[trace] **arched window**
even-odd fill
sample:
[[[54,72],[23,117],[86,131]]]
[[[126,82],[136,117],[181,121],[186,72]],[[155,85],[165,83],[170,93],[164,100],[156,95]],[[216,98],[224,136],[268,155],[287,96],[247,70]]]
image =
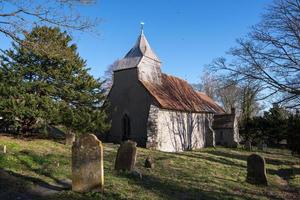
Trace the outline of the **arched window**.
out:
[[[122,119],[122,123],[123,133],[122,140],[124,141],[130,139],[130,134],[131,130],[130,123],[130,119],[128,115],[126,114],[125,113]]]

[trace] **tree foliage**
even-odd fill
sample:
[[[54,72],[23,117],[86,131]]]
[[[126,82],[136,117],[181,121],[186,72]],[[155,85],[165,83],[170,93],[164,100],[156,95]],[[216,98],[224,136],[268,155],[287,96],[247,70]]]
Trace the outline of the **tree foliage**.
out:
[[[298,153],[296,154],[300,155],[300,114],[298,110],[295,115],[290,115],[288,122],[287,137],[288,135],[287,140],[289,149],[291,149],[293,153]]]
[[[2,58],[0,73],[1,77],[1,87],[0,115],[2,118],[2,127],[23,132],[30,132],[44,124],[63,124],[71,130],[80,131],[104,131],[107,127],[105,110],[102,106],[105,98],[102,88],[102,82],[93,78],[88,72],[85,61],[78,55],[76,45],[71,43],[71,37],[65,32],[61,32],[59,28],[41,27],[36,27],[29,33],[25,34],[21,43],[34,43],[37,48],[28,48],[15,42],[12,49],[6,51]]]
[[[248,120],[241,124],[240,133],[242,137],[245,141],[249,141],[253,142],[257,144],[261,142],[267,143],[272,146],[277,146],[283,141],[287,141],[287,146],[292,152],[300,154],[300,115],[298,111],[296,113],[290,112],[284,108],[276,104],[274,104],[272,108],[268,111],[264,112],[264,116],[255,116],[248,119]]]
[[[288,111],[281,107],[276,104],[274,104],[272,108],[267,112],[265,112],[264,116],[264,120],[266,125],[266,129],[265,134],[267,136],[269,144],[277,144],[281,141],[285,139],[287,139],[287,133],[288,125],[289,115]]]

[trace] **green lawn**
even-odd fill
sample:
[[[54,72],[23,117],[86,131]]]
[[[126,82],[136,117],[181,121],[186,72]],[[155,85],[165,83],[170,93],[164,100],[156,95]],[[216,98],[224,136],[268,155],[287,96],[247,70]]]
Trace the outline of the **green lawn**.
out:
[[[95,192],[84,194],[74,193],[65,187],[66,183],[70,182],[71,176],[71,148],[57,142],[37,139],[33,140],[22,140],[4,136],[0,136],[0,145],[7,144],[7,155],[0,154],[0,167],[8,177],[3,176],[0,180],[0,199],[8,198],[11,193],[13,197],[20,195],[25,195],[24,199],[28,198],[41,199],[152,199],[258,199],[300,199],[300,159],[294,157],[287,151],[275,149],[269,149],[266,153],[258,152],[266,158],[269,186],[255,186],[245,182],[246,172],[246,158],[251,153],[241,149],[217,148],[207,148],[197,151],[178,153],[166,153],[139,148],[136,167],[143,175],[142,180],[128,173],[118,173],[113,170],[116,153],[118,145],[104,144],[104,156],[105,188],[103,193]],[[149,154],[155,159],[155,168],[150,170],[143,167],[144,161]],[[62,190],[56,193],[52,190]]]

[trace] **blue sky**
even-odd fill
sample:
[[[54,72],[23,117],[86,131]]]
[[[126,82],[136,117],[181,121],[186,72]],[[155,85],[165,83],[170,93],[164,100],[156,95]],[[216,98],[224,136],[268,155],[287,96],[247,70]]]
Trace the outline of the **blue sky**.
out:
[[[102,22],[98,25],[99,37],[93,34],[79,33],[74,33],[74,41],[78,46],[79,54],[86,60],[91,73],[97,78],[102,76],[107,66],[115,60],[124,56],[134,44],[140,31],[140,21],[145,22],[144,32],[152,48],[160,58],[163,63],[162,68],[163,72],[180,77],[187,80],[192,83],[199,83],[205,65],[210,63],[212,59],[224,55],[227,50],[234,45],[237,38],[242,37],[249,31],[250,26],[259,22],[260,17],[264,9],[272,0],[163,0],[98,0],[97,4],[79,8],[82,15],[101,18]],[[6,42],[0,42],[1,46],[6,44]]]

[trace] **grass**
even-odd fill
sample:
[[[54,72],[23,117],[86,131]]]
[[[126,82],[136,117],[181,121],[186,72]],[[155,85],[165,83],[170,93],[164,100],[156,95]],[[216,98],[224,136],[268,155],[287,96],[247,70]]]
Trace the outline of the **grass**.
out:
[[[207,148],[197,151],[191,151],[179,153],[167,153],[139,148],[136,167],[143,175],[142,179],[137,178],[129,173],[119,173],[113,170],[118,145],[110,144],[104,144],[104,156],[105,188],[103,193],[91,192],[84,194],[75,193],[63,187],[63,183],[71,181],[71,147],[54,141],[37,139],[33,140],[23,140],[0,135],[0,145],[6,144],[7,148],[7,154],[0,154],[0,167],[10,174],[12,180],[0,183],[0,200],[3,193],[26,193],[27,189],[34,188],[38,185],[52,189],[59,189],[63,190],[46,196],[38,195],[34,196],[34,199],[152,199],[272,199],[300,199],[300,159],[292,156],[287,150],[270,149],[266,152],[257,152],[266,158],[267,166],[267,174],[269,182],[269,186],[255,186],[245,182],[246,172],[246,158],[252,153],[240,149],[220,148]],[[154,169],[147,169],[143,167],[144,161],[148,155],[153,156],[155,163]]]

